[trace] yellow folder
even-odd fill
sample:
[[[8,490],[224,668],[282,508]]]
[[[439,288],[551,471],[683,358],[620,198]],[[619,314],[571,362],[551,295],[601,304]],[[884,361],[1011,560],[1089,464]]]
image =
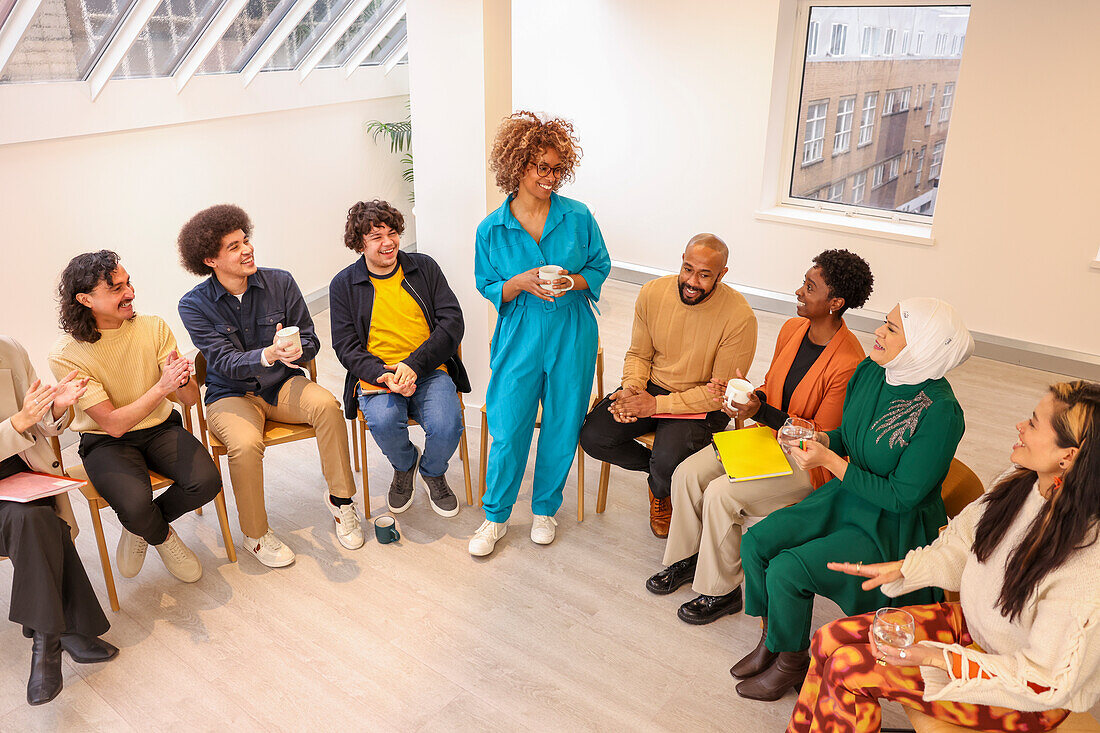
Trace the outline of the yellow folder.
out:
[[[772,431],[765,426],[759,425],[754,427],[720,432],[711,436],[715,449],[731,482],[739,482],[788,475],[793,473],[784,453]]]

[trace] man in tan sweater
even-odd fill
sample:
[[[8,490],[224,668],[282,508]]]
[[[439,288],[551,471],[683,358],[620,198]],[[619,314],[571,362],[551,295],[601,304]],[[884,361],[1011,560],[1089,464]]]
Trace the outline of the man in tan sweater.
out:
[[[705,385],[713,378],[730,379],[738,369],[747,374],[756,350],[757,320],[744,296],[721,282],[727,271],[728,250],[723,240],[712,234],[698,234],[688,242],[679,274],[661,277],[644,284],[636,302],[631,344],[626,354],[621,388],[598,403],[586,418],[580,437],[582,449],[595,459],[649,474],[651,531],[659,538],[667,537],[671,513],[670,489],[672,472],[680,462],[706,445],[712,434],[725,428],[729,420],[717,407]],[[650,432],[656,433],[652,451],[633,440]]]

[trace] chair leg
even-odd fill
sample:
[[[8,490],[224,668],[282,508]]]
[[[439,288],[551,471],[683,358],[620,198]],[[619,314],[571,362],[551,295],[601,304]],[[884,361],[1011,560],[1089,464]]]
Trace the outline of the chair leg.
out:
[[[606,507],[606,501],[609,478],[610,467],[610,463],[602,462],[598,491],[596,512],[599,514],[604,512]]]
[[[230,527],[228,517],[224,494],[224,490],[218,493],[214,499],[215,506],[222,532],[224,545],[226,550],[228,560],[233,563],[237,562],[236,554]]]
[[[463,430],[460,440],[460,455],[463,466],[464,480],[467,503],[468,507],[473,505],[471,474],[464,415],[462,420]]]
[[[118,612],[120,608],[108,551],[103,531],[100,515],[101,505],[93,500],[88,503],[94,533],[99,551],[107,593],[112,611]]]
[[[359,473],[360,469],[360,457],[358,447],[358,438],[355,421],[354,420],[350,431],[351,435],[352,448],[351,452],[353,457],[354,471]]]
[[[367,455],[366,448],[366,432],[365,421],[357,419],[357,430],[359,434],[359,446],[362,471],[363,495],[364,500],[365,518],[369,519],[372,511],[370,496]]]
[[[479,465],[479,475],[478,508],[483,505],[482,498],[486,489],[488,438],[487,418],[485,413],[482,411],[481,418],[480,446]]]
[[[585,473],[583,449],[578,444],[577,459],[578,472],[577,483],[578,496],[577,503],[577,522],[583,522],[584,516]]]
[[[203,511],[202,507],[198,507],[195,511],[196,515],[201,517],[203,515]]]

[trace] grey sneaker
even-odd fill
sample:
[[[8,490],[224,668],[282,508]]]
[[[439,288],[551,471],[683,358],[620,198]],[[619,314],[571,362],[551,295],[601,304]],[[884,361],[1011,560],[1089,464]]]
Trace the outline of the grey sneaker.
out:
[[[417,457],[412,468],[407,471],[395,471],[387,497],[387,505],[392,513],[401,513],[408,509],[413,499],[415,477],[417,473],[421,456],[420,451],[414,447],[417,452]]]
[[[422,475],[423,480],[427,487],[431,507],[439,516],[448,517],[455,516],[459,511],[459,506],[457,498],[446,482],[445,476],[431,477]]]

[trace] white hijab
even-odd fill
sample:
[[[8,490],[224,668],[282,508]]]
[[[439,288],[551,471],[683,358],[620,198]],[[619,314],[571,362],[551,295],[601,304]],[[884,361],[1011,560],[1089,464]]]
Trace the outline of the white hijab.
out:
[[[902,300],[899,304],[906,345],[897,356],[884,366],[887,383],[893,386],[918,384],[926,380],[942,378],[946,373],[960,365],[970,357],[974,349],[973,339],[960,316],[950,304],[935,298],[922,297]]]

